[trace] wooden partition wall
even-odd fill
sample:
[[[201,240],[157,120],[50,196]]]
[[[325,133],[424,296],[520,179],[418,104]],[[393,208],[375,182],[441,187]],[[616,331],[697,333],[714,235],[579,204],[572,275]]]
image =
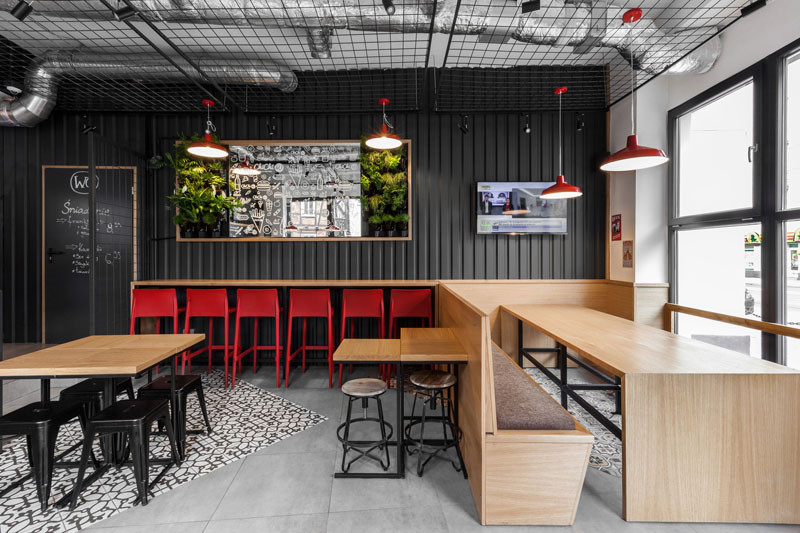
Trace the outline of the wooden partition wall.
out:
[[[481,524],[487,523],[486,484],[487,434],[495,433],[492,391],[488,381],[492,374],[490,364],[491,344],[493,340],[508,353],[516,353],[517,339],[516,323],[502,327],[498,306],[514,304],[575,304],[595,309],[635,321],[663,327],[662,309],[667,300],[667,284],[638,285],[604,280],[533,280],[527,281],[459,280],[455,281],[440,281],[437,287],[437,320],[439,327],[452,327],[471,357],[459,375],[459,422],[464,435],[462,449],[472,492]]]

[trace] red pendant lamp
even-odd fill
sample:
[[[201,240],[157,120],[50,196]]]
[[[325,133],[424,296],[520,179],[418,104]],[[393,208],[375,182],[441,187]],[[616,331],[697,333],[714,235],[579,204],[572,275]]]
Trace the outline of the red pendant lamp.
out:
[[[599,169],[610,172],[633,171],[653,167],[666,163],[669,159],[661,149],[648,147],[639,145],[636,130],[635,101],[635,78],[633,64],[633,52],[630,56],[631,74],[631,113],[632,133],[627,139],[626,147],[606,158]],[[633,24],[642,17],[642,10],[638,8],[626,11],[623,15],[623,23]]]
[[[260,175],[261,173],[260,169],[259,169],[252,164],[248,162],[248,158],[249,157],[245,156],[244,160],[236,164],[232,167],[231,171],[234,175],[245,176],[251,176]]]
[[[546,199],[565,199],[574,198],[582,196],[582,192],[580,188],[576,186],[567,183],[562,172],[562,104],[561,99],[563,94],[567,91],[567,87],[559,87],[554,92],[559,98],[559,173],[555,184],[544,190],[540,197]]]
[[[380,98],[379,103],[383,109],[383,122],[379,132],[372,135],[365,141],[366,146],[373,149],[384,150],[392,150],[402,146],[402,141],[398,136],[390,132],[389,129],[394,127],[389,123],[385,111],[385,107],[391,102],[385,98]]]
[[[203,141],[194,142],[188,146],[187,152],[198,157],[209,159],[223,159],[228,157],[229,153],[227,149],[221,145],[212,141],[212,134],[216,129],[210,118],[210,110],[214,105],[214,101],[205,99],[201,102],[208,109],[207,124]]]

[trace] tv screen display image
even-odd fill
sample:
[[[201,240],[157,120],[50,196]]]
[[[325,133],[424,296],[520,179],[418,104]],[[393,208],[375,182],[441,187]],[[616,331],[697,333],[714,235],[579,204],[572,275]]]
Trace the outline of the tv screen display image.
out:
[[[567,233],[567,199],[548,200],[540,197],[544,190],[554,184],[554,182],[477,182],[477,234],[534,234],[539,233],[562,234]]]

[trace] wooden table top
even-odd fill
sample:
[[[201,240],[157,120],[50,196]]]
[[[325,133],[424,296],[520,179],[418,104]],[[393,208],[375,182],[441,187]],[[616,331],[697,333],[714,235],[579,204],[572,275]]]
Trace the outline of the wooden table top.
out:
[[[334,353],[332,358],[336,362],[364,362],[387,363],[400,361],[400,339],[343,339],[341,343]]]
[[[206,334],[190,334],[182,335],[167,334],[163,335],[127,335],[93,336],[29,353],[12,359],[0,362],[0,377],[59,377],[82,376],[133,376],[204,340]]]
[[[168,287],[296,287],[384,287],[390,286],[395,287],[433,287],[439,283],[435,280],[392,280],[388,279],[380,280],[298,280],[276,279],[167,279],[163,280],[144,280],[131,282],[132,288],[149,286]]]
[[[572,305],[507,305],[500,309],[530,325],[574,351],[590,362],[612,374],[621,377],[627,374],[797,374],[798,372],[783,366],[695,340],[584,307]]]
[[[450,328],[401,328],[400,350],[402,361],[412,363],[467,363],[468,355]]]

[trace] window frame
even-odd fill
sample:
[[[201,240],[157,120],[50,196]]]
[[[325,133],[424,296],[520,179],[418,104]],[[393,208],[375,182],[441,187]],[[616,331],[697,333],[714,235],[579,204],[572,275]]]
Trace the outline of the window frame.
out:
[[[784,209],[785,195],[785,152],[786,124],[785,103],[786,80],[785,71],[788,58],[800,52],[800,39],[793,42],[668,112],[668,147],[671,155],[668,171],[668,237],[670,301],[675,302],[677,297],[677,248],[678,232],[684,230],[760,223],[762,228],[761,261],[761,315],[763,321],[781,323],[785,321],[784,301],[786,288],[785,277],[786,251],[784,226],[787,221],[800,220],[800,207]],[[753,167],[753,208],[678,217],[679,183],[678,169],[679,149],[677,122],[680,117],[709,103],[736,89],[752,79],[753,85],[754,142],[758,147],[754,154]],[[762,358],[782,364],[786,364],[786,344],[784,339],[769,333],[762,333]]]

